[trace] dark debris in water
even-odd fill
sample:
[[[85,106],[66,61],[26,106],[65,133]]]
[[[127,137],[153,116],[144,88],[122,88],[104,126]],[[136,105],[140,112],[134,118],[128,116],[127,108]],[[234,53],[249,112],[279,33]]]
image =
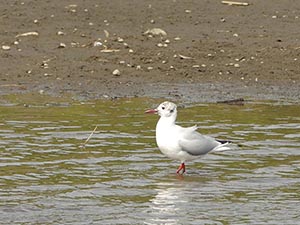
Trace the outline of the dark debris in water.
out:
[[[222,104],[237,105],[243,105],[245,104],[245,100],[242,98],[236,98],[238,99],[227,100],[221,101],[217,101],[217,103]]]

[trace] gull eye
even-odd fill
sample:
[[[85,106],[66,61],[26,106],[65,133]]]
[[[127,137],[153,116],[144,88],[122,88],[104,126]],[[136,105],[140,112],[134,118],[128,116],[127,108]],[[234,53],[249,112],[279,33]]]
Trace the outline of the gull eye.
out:
[[[174,112],[173,108],[171,111],[170,109],[170,113],[173,113]]]
[[[166,107],[162,106],[162,110],[166,109],[164,108]]]

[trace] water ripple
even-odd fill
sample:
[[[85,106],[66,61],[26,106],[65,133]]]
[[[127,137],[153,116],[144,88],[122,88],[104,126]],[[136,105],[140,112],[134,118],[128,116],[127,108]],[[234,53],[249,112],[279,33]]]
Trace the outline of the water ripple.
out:
[[[232,150],[215,154],[210,154],[194,162],[187,162],[187,174],[183,177],[174,174],[180,162],[174,162],[164,157],[156,147],[154,133],[157,118],[144,115],[144,109],[152,105],[151,100],[134,99],[130,100],[109,101],[87,104],[75,104],[68,107],[35,107],[21,108],[17,105],[0,106],[1,111],[8,113],[0,117],[0,188],[0,213],[1,223],[8,224],[171,224],[283,224],[297,224],[299,220],[300,179],[299,174],[300,153],[299,130],[300,126],[298,113],[300,109],[299,105],[261,104],[250,104],[242,107],[209,104],[181,109],[179,118],[182,126],[199,125],[201,132],[233,141]],[[81,146],[97,124],[98,128],[84,148]]]

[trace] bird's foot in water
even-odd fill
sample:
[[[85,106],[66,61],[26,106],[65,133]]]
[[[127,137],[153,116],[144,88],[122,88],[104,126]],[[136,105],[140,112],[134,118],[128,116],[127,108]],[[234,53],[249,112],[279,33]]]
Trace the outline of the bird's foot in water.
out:
[[[178,168],[176,172],[178,174],[180,174],[180,170],[181,171],[183,172],[181,174],[185,173],[185,165],[186,164],[182,163],[181,164]]]

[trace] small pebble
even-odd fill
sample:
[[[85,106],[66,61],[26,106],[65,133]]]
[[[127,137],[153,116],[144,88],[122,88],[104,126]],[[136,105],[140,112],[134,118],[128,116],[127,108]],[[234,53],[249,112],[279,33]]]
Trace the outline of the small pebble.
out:
[[[116,76],[120,76],[121,73],[120,72],[118,69],[116,69],[111,73]]]
[[[99,47],[103,45],[102,42],[98,41],[95,41],[93,44],[94,47]]]
[[[66,44],[62,43],[60,43],[58,47],[59,48],[66,48]]]
[[[49,67],[47,63],[48,62],[44,62],[40,65],[42,66],[40,67],[45,69],[49,68]]]
[[[3,45],[2,48],[2,49],[7,51],[11,49],[11,47],[7,45]]]
[[[61,36],[66,34],[62,31],[58,31],[57,34],[57,35]]]
[[[164,43],[158,43],[157,46],[160,47],[168,47],[168,44]]]

